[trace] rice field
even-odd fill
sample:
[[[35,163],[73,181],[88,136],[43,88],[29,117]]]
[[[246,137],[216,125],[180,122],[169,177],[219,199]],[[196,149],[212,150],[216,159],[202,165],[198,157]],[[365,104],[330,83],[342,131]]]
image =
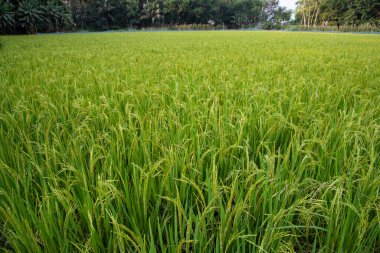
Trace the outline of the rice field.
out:
[[[0,251],[7,252],[380,252],[380,35],[269,32],[206,32],[153,32],[72,34],[0,37],[0,187]]]

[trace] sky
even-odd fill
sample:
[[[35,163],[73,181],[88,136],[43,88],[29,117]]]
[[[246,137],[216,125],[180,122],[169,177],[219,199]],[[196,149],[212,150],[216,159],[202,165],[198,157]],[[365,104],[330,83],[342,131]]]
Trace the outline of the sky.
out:
[[[283,6],[288,8],[289,9],[295,10],[296,6],[296,4],[297,0],[279,0],[280,6]]]

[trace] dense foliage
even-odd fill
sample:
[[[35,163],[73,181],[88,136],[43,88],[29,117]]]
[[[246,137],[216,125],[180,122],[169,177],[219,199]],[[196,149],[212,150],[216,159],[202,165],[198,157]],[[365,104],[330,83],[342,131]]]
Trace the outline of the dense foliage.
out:
[[[50,32],[59,31],[63,29],[67,29],[72,23],[71,14],[65,3],[59,0],[0,0],[0,33],[25,33],[46,32]]]
[[[185,24],[208,24],[212,26],[221,25],[225,27],[239,28],[243,25],[254,26],[260,24],[265,28],[273,28],[282,22],[290,19],[291,11],[278,5],[278,0],[66,0],[1,0],[0,8],[0,32],[5,33],[22,33],[47,32],[72,29],[103,30],[133,27],[159,26]]]
[[[297,17],[304,26],[328,25],[329,21],[337,25],[350,25],[354,27],[364,24],[369,24],[373,26],[380,26],[380,0],[301,0],[298,2]]]
[[[262,32],[173,32],[78,34],[35,36],[6,36],[0,54],[0,251],[11,252],[318,252],[380,252],[380,54],[380,36],[369,35]]]
[[[258,27],[266,29],[279,28],[282,23],[291,20],[291,11],[278,5],[278,0],[0,0],[0,33],[27,33],[78,30],[105,30],[132,27],[136,28],[158,26],[168,26],[190,24],[207,24],[224,28]],[[380,2],[376,0],[299,0],[296,12],[297,21],[304,26],[313,26],[334,24],[358,26],[364,24],[374,26],[379,26],[380,14]]]

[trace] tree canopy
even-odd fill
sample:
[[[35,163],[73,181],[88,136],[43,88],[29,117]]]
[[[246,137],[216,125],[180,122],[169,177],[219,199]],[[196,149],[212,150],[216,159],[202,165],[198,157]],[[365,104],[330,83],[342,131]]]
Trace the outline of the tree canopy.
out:
[[[363,24],[369,24],[379,26],[380,14],[380,0],[299,0],[296,15],[302,25],[307,26],[325,25],[329,23],[342,24],[356,26]]]
[[[290,19],[291,11],[278,5],[278,0],[0,0],[0,33],[26,33],[64,31],[70,29],[103,30],[133,27],[145,27],[171,25],[194,24],[222,25],[227,28],[239,28],[244,25],[255,26],[261,24],[266,27],[270,27]]]
[[[214,26],[222,26],[226,28],[257,27],[268,29],[272,29],[291,19],[291,10],[281,7],[278,0],[0,0],[0,34],[12,34],[62,31],[73,30],[106,30],[132,27],[139,28],[144,27],[192,24],[208,24]],[[366,24],[379,25],[380,15],[380,2],[376,0],[299,0],[296,15],[299,22],[305,26],[314,26],[328,23],[329,22],[354,25]]]

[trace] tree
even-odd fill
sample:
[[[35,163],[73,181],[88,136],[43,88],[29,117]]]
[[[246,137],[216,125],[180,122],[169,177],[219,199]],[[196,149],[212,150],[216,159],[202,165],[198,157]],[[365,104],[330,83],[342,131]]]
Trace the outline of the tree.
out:
[[[249,26],[253,25],[257,25],[261,20],[262,16],[262,9],[263,11],[262,1],[258,0],[240,0],[235,3],[234,10],[234,22],[239,26],[244,25],[244,24]]]
[[[164,7],[163,12],[166,20],[169,20],[170,25],[174,23],[178,24],[183,21],[183,17],[184,13],[188,12],[189,4],[190,0],[166,0],[162,3],[164,3]]]
[[[302,26],[316,26],[317,24],[324,23],[331,21],[337,24],[343,24],[355,26],[367,23],[374,25],[379,25],[380,13],[380,2],[377,0],[299,0],[297,8],[297,14],[300,18]]]
[[[34,33],[36,32],[39,24],[44,21],[43,11],[42,10],[39,5],[37,1],[29,0],[30,1],[25,1],[21,2],[17,9],[16,18],[18,26],[22,29],[26,31],[25,32],[29,34]]]
[[[278,29],[283,21],[289,21],[291,16],[291,10],[289,10],[284,7],[280,7],[279,5],[279,1],[277,0],[266,0],[263,4],[261,18],[260,17],[260,22],[264,20],[264,22],[261,26],[262,28],[267,29]]]
[[[11,3],[7,1],[0,3],[0,34],[4,34],[12,31],[13,29],[14,31],[15,19],[15,15],[13,11],[12,12],[12,7],[13,7]]]
[[[345,22],[352,25],[353,26],[357,26],[361,23],[370,23],[374,25],[379,25],[380,13],[380,2],[375,0],[351,0],[348,4],[347,11],[345,12],[344,19]]]
[[[99,0],[97,3],[96,7],[97,7],[99,17],[105,22],[106,29],[109,30],[110,26],[110,23],[113,23],[115,20],[112,14],[112,12],[115,8],[112,1],[108,0]]]
[[[297,2],[298,6],[297,11],[301,17],[301,24],[308,27],[311,26],[316,26],[319,16],[322,3],[323,0],[301,0]]]
[[[143,6],[142,14],[144,14],[139,18],[142,20],[147,20],[145,19],[151,20],[151,24],[154,25],[157,20],[159,20],[158,21],[163,19],[162,12],[163,8],[163,4],[161,0],[148,0]]]
[[[71,25],[72,23],[71,15],[67,12],[66,7],[62,3],[55,0],[50,0],[45,5],[41,7],[41,11],[43,12],[44,20],[48,21],[47,22],[46,32],[58,31],[61,28]]]
[[[274,13],[275,19],[277,23],[286,22],[290,20],[291,19],[292,11],[288,9],[285,7],[281,7],[279,6],[275,11]]]
[[[124,26],[128,26],[130,27],[134,25],[138,24],[140,15],[139,2],[139,0],[120,0],[119,5],[120,8],[122,8],[126,19],[124,20],[126,21],[124,25]]]

